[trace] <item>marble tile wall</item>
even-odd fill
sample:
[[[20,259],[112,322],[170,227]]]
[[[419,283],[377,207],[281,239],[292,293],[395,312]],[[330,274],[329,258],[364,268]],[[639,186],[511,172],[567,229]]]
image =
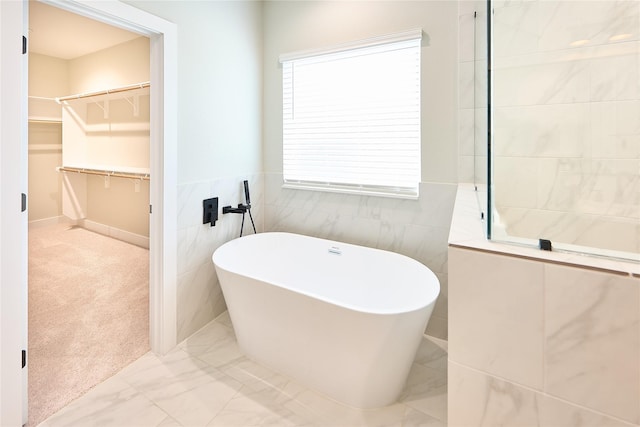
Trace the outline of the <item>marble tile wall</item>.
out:
[[[510,425],[527,426],[549,425],[566,426],[640,426],[640,278],[625,274],[570,266],[457,247],[449,247],[449,352],[448,421],[450,426]]]
[[[545,238],[554,241],[639,254],[640,245],[640,2],[633,0],[601,1],[535,1],[522,2],[494,2],[493,49],[494,55],[493,74],[495,198],[501,221],[509,235],[534,239]]]
[[[453,184],[421,183],[419,200],[409,200],[312,191],[282,189],[282,174],[266,173],[265,178],[265,231],[287,231],[398,252],[422,262],[438,276],[441,286],[441,292],[427,329],[428,334],[446,340],[448,309],[447,241],[457,186]]]
[[[264,228],[263,196],[264,188],[262,173],[251,176],[239,176],[222,178],[215,180],[183,184],[178,186],[178,236],[177,337],[179,343],[227,309],[211,258],[214,251],[222,244],[239,236],[242,219],[242,214],[222,214],[222,207],[228,205],[235,206],[239,203],[244,203],[243,180],[249,180],[253,216],[257,231],[261,232]],[[219,218],[214,227],[202,223],[202,200],[212,197],[219,197]],[[248,215],[245,217],[244,234],[253,233]]]

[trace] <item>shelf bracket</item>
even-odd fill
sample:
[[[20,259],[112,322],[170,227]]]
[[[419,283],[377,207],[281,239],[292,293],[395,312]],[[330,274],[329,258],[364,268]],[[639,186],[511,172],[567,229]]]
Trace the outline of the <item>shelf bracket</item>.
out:
[[[103,110],[103,113],[104,119],[109,119],[109,101],[108,99],[104,99],[106,100],[102,101],[102,106],[99,101],[95,101],[95,104]]]
[[[133,109],[133,113],[134,117],[139,117],[139,94],[136,94],[131,97],[132,99],[131,101],[129,97],[125,97],[124,99],[131,105]]]

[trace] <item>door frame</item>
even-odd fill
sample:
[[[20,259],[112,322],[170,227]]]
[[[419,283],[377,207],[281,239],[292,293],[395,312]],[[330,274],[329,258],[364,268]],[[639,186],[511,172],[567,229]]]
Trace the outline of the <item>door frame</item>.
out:
[[[26,349],[27,335],[27,212],[23,210],[20,193],[27,194],[27,173],[24,169],[27,132],[27,80],[28,56],[23,53],[21,40],[27,23],[28,5],[21,1],[0,1],[0,112],[0,322],[0,425],[14,426],[26,421],[26,369],[22,368],[22,350]]]
[[[3,63],[0,72],[0,339],[0,425],[19,425],[26,422],[27,386],[20,355],[27,342],[27,213],[20,210],[20,193],[27,194],[27,123],[28,71],[27,60],[19,47],[21,38],[28,35],[28,0],[0,0],[0,55]],[[159,17],[116,0],[98,2],[75,0],[40,0],[53,6],[149,37],[150,41],[151,120],[150,127],[150,209],[149,334],[151,350],[157,354],[165,354],[177,344],[176,304],[177,250],[177,26]]]
[[[150,173],[152,178],[150,182],[150,295],[149,306],[151,350],[157,354],[165,354],[177,344],[176,303],[177,245],[177,111],[177,25],[142,10],[115,0],[101,2],[74,0],[39,0],[45,3],[117,27],[149,37],[150,41]]]

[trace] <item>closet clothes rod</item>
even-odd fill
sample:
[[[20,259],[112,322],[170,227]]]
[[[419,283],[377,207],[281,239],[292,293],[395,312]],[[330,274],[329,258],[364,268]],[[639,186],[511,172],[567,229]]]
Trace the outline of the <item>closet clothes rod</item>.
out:
[[[81,168],[67,167],[62,166],[55,169],[59,172],[71,172],[87,174],[103,176],[145,180],[150,181],[150,175],[146,174],[130,173],[114,171],[107,171]]]
[[[60,119],[52,119],[32,118],[28,118],[28,122],[31,123],[37,123],[56,124],[62,124],[62,120]]]
[[[37,100],[52,101],[56,101],[56,98],[45,97],[30,95],[28,95],[28,98],[31,99]]]
[[[143,82],[132,85],[125,86],[99,91],[72,95],[56,98],[56,101],[59,103],[65,101],[78,99],[92,97],[103,95],[112,94],[145,88],[150,87],[150,82]]]

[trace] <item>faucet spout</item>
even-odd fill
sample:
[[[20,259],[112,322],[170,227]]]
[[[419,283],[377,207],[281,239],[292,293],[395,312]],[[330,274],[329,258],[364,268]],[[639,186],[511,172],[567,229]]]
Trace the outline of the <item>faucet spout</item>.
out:
[[[223,207],[222,212],[224,214],[230,213],[234,213],[243,214],[247,212],[248,208],[248,207],[242,204],[238,204],[238,208],[232,208],[231,206],[227,206]]]

